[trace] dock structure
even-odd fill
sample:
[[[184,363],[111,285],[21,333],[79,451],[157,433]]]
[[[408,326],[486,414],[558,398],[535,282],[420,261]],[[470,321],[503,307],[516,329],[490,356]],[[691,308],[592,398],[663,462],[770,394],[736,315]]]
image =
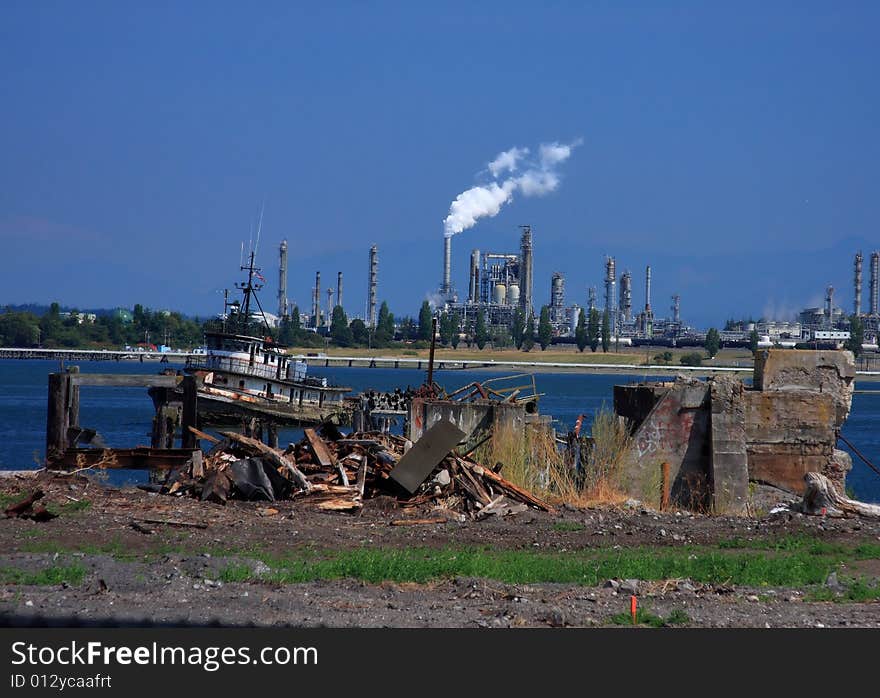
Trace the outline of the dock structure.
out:
[[[0,359],[33,359],[75,361],[118,361],[127,360],[152,361],[170,361],[183,363],[191,357],[198,356],[192,352],[158,352],[115,350],[91,350],[0,347]]]
[[[126,375],[81,373],[75,365],[65,372],[49,374],[46,432],[46,461],[49,466],[64,469],[93,466],[98,460],[108,460],[101,467],[164,470],[179,467],[192,458],[198,444],[195,430],[197,426],[197,391],[194,377],[173,375]],[[101,440],[96,430],[82,427],[79,420],[80,402],[80,388],[84,386],[141,387],[160,390],[160,397],[155,399],[156,415],[153,421],[151,446],[119,449],[77,447],[84,441],[94,443]],[[174,434],[180,427],[180,448],[174,448]]]

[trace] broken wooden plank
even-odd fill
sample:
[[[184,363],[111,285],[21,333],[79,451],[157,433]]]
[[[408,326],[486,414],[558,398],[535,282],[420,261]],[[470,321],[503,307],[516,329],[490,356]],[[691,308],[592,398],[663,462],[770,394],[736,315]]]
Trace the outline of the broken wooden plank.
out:
[[[542,500],[525,490],[510,482],[501,476],[482,466],[465,461],[461,459],[457,459],[460,464],[469,469],[476,475],[484,477],[491,481],[515,499],[532,505],[538,508],[551,513],[555,513],[555,509]]]
[[[43,490],[37,489],[23,499],[7,507],[4,512],[7,518],[19,517],[32,508],[33,504],[44,496]]]
[[[414,494],[419,487],[443,459],[466,435],[449,420],[442,419],[429,428],[405,455],[401,457],[397,464],[391,472],[390,477],[410,494]]]
[[[304,434],[309,443],[310,448],[321,466],[329,468],[335,466],[335,459],[324,441],[316,432],[314,428],[304,428]]]
[[[229,439],[257,451],[261,455],[267,457],[273,464],[286,470],[290,475],[295,484],[303,491],[308,491],[311,487],[309,482],[301,471],[288,459],[272,448],[258,440],[229,431],[221,431],[220,434]]]
[[[188,426],[189,431],[193,434],[199,439],[208,441],[213,444],[221,443],[221,440],[215,437],[192,426]]]

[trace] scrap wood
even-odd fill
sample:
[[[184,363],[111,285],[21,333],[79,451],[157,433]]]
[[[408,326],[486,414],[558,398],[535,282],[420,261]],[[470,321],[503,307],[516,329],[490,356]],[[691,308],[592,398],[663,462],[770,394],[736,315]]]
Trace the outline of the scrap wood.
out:
[[[146,535],[150,535],[154,533],[153,529],[146,527],[134,520],[133,519],[130,523],[131,528],[138,532]]]
[[[832,482],[824,475],[814,472],[809,472],[804,475],[806,490],[802,502],[797,505],[798,509],[806,514],[840,515],[845,514],[854,514],[868,518],[880,518],[880,505],[865,503],[845,497],[839,493]]]
[[[195,435],[199,439],[208,441],[213,444],[221,443],[221,440],[194,427],[190,425],[188,427],[189,431]]]
[[[301,490],[308,491],[311,486],[303,473],[287,458],[281,455],[278,451],[259,441],[250,437],[243,436],[234,432],[224,431],[219,432],[227,438],[255,450],[261,455],[265,456],[276,466],[284,469],[291,477],[294,482]]]
[[[510,482],[498,474],[489,469],[476,464],[461,459],[457,459],[458,463],[469,469],[475,474],[488,479],[515,499],[533,505],[540,509],[555,514],[555,510],[549,505],[525,490]]]
[[[316,432],[314,428],[304,428],[304,434],[313,453],[322,467],[331,467],[335,465],[335,459],[324,441]]]
[[[7,507],[4,512],[7,518],[20,517],[33,506],[33,504],[44,496],[43,490],[37,489],[20,501]]]

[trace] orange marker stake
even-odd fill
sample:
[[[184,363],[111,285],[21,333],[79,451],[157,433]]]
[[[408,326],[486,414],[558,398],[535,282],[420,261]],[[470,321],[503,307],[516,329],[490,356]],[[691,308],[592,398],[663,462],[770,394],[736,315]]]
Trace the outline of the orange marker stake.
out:
[[[634,594],[631,597],[631,608],[632,624],[635,625],[637,624],[637,598]]]

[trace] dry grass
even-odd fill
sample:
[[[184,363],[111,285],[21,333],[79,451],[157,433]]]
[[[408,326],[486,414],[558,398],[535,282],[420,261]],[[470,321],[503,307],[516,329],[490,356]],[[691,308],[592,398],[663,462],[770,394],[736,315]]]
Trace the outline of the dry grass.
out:
[[[541,497],[557,503],[567,503],[579,506],[602,504],[620,504],[628,498],[620,490],[617,484],[624,460],[631,445],[631,437],[625,424],[609,410],[600,410],[594,417],[591,438],[582,440],[582,473],[578,475],[558,447],[553,429],[543,425],[528,425],[521,432],[507,425],[495,431],[491,439],[474,454],[476,461],[488,465],[503,463],[502,476]]]

